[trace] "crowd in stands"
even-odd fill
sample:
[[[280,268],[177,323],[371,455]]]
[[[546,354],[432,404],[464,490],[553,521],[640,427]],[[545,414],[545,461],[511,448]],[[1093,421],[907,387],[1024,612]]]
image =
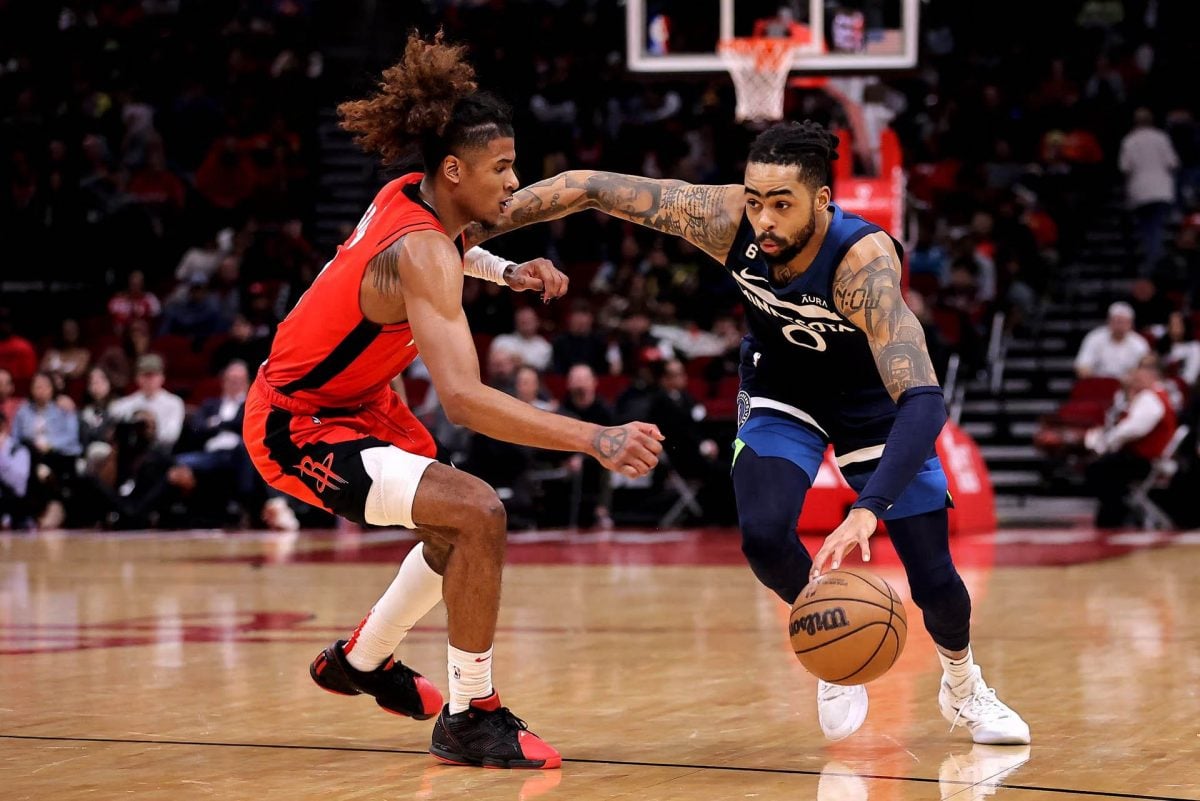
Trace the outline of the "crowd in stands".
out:
[[[331,255],[311,243],[319,155],[314,134],[321,97],[341,98],[397,55],[385,46],[363,61],[347,84],[331,90],[314,10],[308,0],[11,0],[0,5],[0,239],[7,311],[0,319],[0,502],[9,525],[265,525],[328,524],[330,519],[268,495],[235,443],[244,388],[266,355],[275,327]],[[983,368],[991,316],[1003,311],[1009,330],[1036,321],[1057,265],[1078,247],[1086,214],[1105,195],[1118,169],[1140,176],[1163,143],[1122,145],[1135,109],[1145,105],[1166,128],[1179,165],[1171,207],[1136,212],[1148,277],[1174,276],[1171,288],[1187,309],[1198,273],[1196,229],[1183,225],[1173,245],[1156,255],[1149,232],[1196,207],[1200,128],[1163,88],[1162,21],[1131,13],[1118,23],[1087,10],[1103,2],[1043,9],[1047,24],[1078,31],[1067,59],[1053,38],[1024,37],[1009,14],[983,26],[963,4],[940,0],[925,4],[920,69],[867,81],[862,101],[897,132],[905,152],[912,213],[908,232],[909,304],[921,318],[940,376],[955,353],[966,377]],[[490,284],[469,280],[464,299],[486,379],[532,404],[597,421],[647,419],[669,432],[668,464],[644,486],[631,486],[580,457],[534,452],[474,437],[446,422],[419,361],[398,385],[454,461],[504,489],[514,525],[597,525],[658,519],[685,482],[703,498],[705,522],[732,519],[728,481],[739,343],[745,330],[733,282],[688,243],[597,214],[582,214],[496,239],[494,250],[517,260],[547,255],[572,276],[572,296],[549,307]],[[624,8],[601,0],[410,3],[408,23],[468,42],[482,83],[513,103],[518,134],[518,170],[526,183],[568,168],[595,168],[713,183],[739,182],[752,131],[735,124],[728,76],[686,80],[634,77],[623,70]],[[849,128],[845,111],[822,92],[799,89],[789,92],[786,113]],[[16,294],[25,285],[49,291],[65,286],[58,317],[37,313]],[[346,14],[366,14],[371,4],[347,3]],[[872,169],[860,147],[858,170]]]

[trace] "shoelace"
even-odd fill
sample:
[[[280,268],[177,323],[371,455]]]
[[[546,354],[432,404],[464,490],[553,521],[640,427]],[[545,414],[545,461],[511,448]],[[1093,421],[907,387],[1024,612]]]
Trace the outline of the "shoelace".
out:
[[[975,707],[978,713],[974,716],[976,720],[996,712],[1002,717],[1007,717],[1009,711],[995,696],[995,690],[989,687],[983,690],[975,690],[959,707],[951,727],[951,732],[958,725],[964,711],[970,706]]]
[[[500,731],[507,732],[514,729],[519,730],[529,730],[526,722],[519,718],[506,707],[501,707],[494,712],[489,713],[489,719],[494,727]]]
[[[415,681],[415,671],[398,661],[393,661],[391,667],[385,671],[391,674],[397,678],[404,682],[411,682]]]

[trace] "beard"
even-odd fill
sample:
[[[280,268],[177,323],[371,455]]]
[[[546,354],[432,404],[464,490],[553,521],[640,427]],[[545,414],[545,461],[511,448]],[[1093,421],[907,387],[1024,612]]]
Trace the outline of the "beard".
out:
[[[764,233],[757,237],[756,241],[760,246],[765,242],[770,241],[777,245],[778,249],[774,254],[759,250],[761,254],[769,264],[784,264],[789,262],[797,256],[811,240],[815,233],[816,225],[815,213],[810,219],[807,225],[798,232],[794,239],[790,242],[772,234]]]

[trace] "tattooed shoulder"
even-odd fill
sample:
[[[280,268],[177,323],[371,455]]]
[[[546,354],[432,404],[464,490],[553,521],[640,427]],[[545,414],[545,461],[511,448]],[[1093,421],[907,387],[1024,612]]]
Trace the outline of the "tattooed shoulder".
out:
[[[919,321],[903,300],[899,269],[890,254],[881,254],[858,268],[844,262],[835,273],[833,291],[835,305],[840,312],[865,333],[881,377],[890,395],[895,399],[912,387],[937,385],[938,381],[929,356],[922,327]]]
[[[401,285],[400,270],[400,263],[403,256],[404,237],[401,238],[384,250],[376,254],[367,265],[367,273],[373,287],[380,295],[389,296],[399,294]]]

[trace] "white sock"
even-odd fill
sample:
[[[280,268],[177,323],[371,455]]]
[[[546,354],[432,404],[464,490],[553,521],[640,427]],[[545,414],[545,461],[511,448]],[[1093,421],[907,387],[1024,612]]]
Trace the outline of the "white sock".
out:
[[[351,666],[362,671],[373,671],[389,658],[412,627],[438,603],[442,595],[442,577],[430,568],[424,557],[422,543],[418,543],[404,560],[395,579],[354,632],[343,649]]]
[[[492,648],[483,653],[474,653],[463,651],[448,644],[448,670],[450,694],[449,709],[451,714],[465,711],[472,699],[484,698],[492,694],[493,689],[491,672],[492,656]]]
[[[966,689],[966,683],[974,678],[976,672],[972,652],[969,645],[966,654],[960,659],[953,659],[937,649],[938,656],[952,691]]]

